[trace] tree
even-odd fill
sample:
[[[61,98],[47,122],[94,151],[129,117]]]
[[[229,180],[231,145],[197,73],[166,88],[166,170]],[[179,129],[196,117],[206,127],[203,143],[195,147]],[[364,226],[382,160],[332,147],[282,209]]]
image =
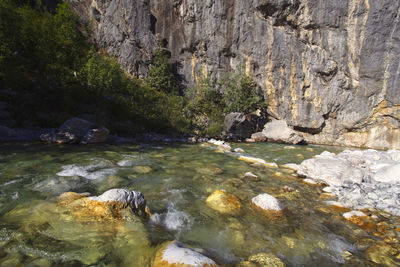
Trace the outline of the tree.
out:
[[[168,56],[166,52],[162,50],[158,50],[153,54],[151,62],[151,66],[148,72],[148,75],[146,81],[148,85],[156,90],[161,91],[167,94],[179,95],[179,89],[176,78],[175,78],[173,70],[173,66],[168,62]]]
[[[239,69],[232,74],[228,74],[223,77],[219,82],[220,89],[222,93],[224,105],[224,113],[237,112],[241,112],[246,114],[254,111],[265,106],[265,104],[262,99],[257,93],[256,86],[254,82],[250,76],[244,73],[242,69]]]

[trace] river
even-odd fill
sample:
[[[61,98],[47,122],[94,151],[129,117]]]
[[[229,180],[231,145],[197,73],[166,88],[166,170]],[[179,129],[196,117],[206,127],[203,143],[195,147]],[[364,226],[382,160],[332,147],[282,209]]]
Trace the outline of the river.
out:
[[[340,213],[328,211],[320,198],[321,188],[306,184],[288,169],[280,167],[276,168],[254,165],[239,160],[236,154],[217,153],[212,145],[204,144],[174,144],[162,143],[140,144],[107,144],[92,146],[57,146],[41,144],[21,143],[17,144],[5,144],[0,147],[0,266],[28,265],[33,266],[150,266],[152,257],[160,245],[166,241],[177,240],[206,250],[212,259],[223,265],[233,265],[259,252],[271,252],[280,258],[289,266],[340,266],[344,264],[355,266],[372,264],[366,255],[366,250],[377,242],[376,236],[343,218]],[[142,192],[153,215],[151,220],[134,219],[119,222],[89,221],[76,220],[56,204],[57,196],[67,191],[86,192],[96,196],[111,188],[124,188]],[[345,148],[316,146],[291,146],[262,143],[257,144],[235,143],[232,148],[243,148],[245,155],[259,158],[279,164],[298,163],[323,151],[340,152]],[[251,198],[265,191],[283,202],[289,211],[283,220],[271,220],[253,210],[250,204]],[[206,205],[206,198],[217,189],[223,189],[239,197],[244,208],[239,215],[224,215]],[[247,171],[258,175],[259,180],[243,177]]]

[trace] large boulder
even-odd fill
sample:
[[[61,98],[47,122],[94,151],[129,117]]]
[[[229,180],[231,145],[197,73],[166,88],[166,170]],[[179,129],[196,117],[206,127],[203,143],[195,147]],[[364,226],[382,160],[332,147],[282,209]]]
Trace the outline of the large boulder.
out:
[[[245,114],[236,112],[234,113],[229,113],[225,118],[224,125],[224,129],[226,133],[229,137],[243,139],[248,138],[251,136],[252,132],[252,126],[248,119],[246,118]]]
[[[106,141],[109,134],[109,130],[103,126],[99,126],[89,121],[79,118],[71,118],[62,124],[57,131],[43,134],[40,137],[41,140],[46,142],[53,143],[69,143],[80,142],[86,144],[96,143],[100,143]]]
[[[283,143],[288,144],[305,144],[305,139],[303,135],[296,131],[290,128],[284,120],[277,120],[273,121],[266,123],[262,132],[266,137],[269,142]]]
[[[85,136],[88,131],[92,129],[97,128],[95,124],[89,121],[79,118],[71,118],[64,122],[59,128],[59,132],[67,132],[75,136],[77,137],[75,138],[81,139]]]
[[[361,183],[365,174],[365,170],[359,166],[353,165],[348,161],[343,158],[339,157],[332,153],[325,152],[315,158],[306,160],[301,163],[297,172],[299,175],[307,177],[311,179],[325,183],[331,186],[343,186],[344,183],[349,182],[358,184],[362,184]]]
[[[169,266],[180,267],[214,267],[218,266],[213,260],[206,256],[203,250],[189,247],[184,244],[177,241],[171,241],[173,242],[168,242],[161,247],[156,254],[153,263],[153,267],[165,267]]]

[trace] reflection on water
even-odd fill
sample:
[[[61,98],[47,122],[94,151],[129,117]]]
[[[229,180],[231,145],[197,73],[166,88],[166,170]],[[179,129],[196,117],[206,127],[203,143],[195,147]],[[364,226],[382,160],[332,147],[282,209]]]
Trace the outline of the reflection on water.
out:
[[[3,145],[0,149],[0,266],[15,266],[19,264],[34,266],[64,266],[79,265],[110,266],[148,266],[157,249],[163,242],[176,239],[187,244],[203,248],[220,264],[234,264],[258,252],[270,252],[281,258],[288,266],[311,265],[329,266],[370,264],[365,255],[365,250],[376,242],[377,237],[344,220],[338,212],[325,213],[322,202],[318,199],[321,189],[304,184],[287,169],[253,165],[237,159],[238,155],[215,153],[212,147],[203,145],[169,144],[78,146],[53,146],[38,144],[20,144],[16,145]],[[94,195],[98,195],[111,188],[124,188],[143,192],[154,215],[147,222],[133,216],[123,221],[97,221],[83,222],[73,217],[66,208],[56,204],[55,197],[64,192],[89,192]],[[244,149],[243,155],[260,158],[278,164],[297,163],[325,150],[340,152],[342,148],[311,146],[307,147],[270,144],[233,144]],[[278,220],[269,219],[251,208],[249,199],[263,192],[273,195],[283,202],[288,209],[286,216]],[[221,214],[206,205],[206,198],[217,189],[223,189],[239,197],[242,203],[242,212],[237,216]],[[251,179],[244,176],[247,171],[257,175],[260,179]]]

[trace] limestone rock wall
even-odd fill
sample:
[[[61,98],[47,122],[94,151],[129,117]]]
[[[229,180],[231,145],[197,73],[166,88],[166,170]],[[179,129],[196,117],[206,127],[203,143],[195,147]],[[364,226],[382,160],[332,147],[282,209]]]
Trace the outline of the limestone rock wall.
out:
[[[145,74],[152,51],[162,42],[171,53],[171,60],[177,64],[178,71],[184,83],[193,83],[198,73],[209,73],[217,77],[242,65],[258,84],[269,106],[269,114],[278,119],[283,119],[296,129],[305,132],[308,141],[314,143],[379,148],[400,148],[400,1],[386,0],[337,0],[333,1],[319,0],[207,0],[69,0],[82,17],[91,20],[95,39],[98,45],[117,57],[128,71],[140,76]]]

